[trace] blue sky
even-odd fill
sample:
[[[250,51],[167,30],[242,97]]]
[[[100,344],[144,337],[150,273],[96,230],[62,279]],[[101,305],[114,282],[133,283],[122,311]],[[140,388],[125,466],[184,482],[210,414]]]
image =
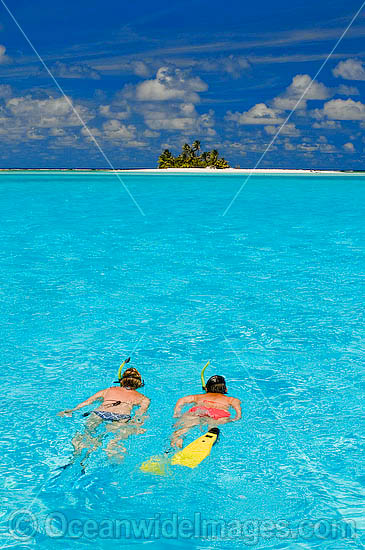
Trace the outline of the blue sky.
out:
[[[101,3],[87,1],[52,3],[43,1],[8,0],[7,5],[41,55],[101,147],[116,168],[155,167],[159,152],[168,146],[175,154],[183,143],[199,139],[205,149],[217,148],[234,166],[253,167],[361,4],[343,0],[254,2],[203,0],[136,2],[105,0]],[[67,167],[104,168],[107,163],[5,10],[0,3],[0,102],[1,167]],[[365,169],[365,8],[351,28],[262,162],[261,167]]]

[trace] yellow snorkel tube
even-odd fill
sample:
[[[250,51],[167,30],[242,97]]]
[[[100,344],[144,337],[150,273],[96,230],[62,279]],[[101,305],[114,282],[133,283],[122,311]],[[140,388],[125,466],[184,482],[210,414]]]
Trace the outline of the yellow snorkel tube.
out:
[[[125,364],[129,363],[130,359],[130,357],[127,358],[127,359],[123,361],[123,362],[120,366],[118,372],[118,380],[117,382],[119,383],[121,379],[122,370],[125,365]]]
[[[201,372],[201,377],[202,387],[203,391],[206,391],[205,381],[204,377],[204,373],[207,367],[209,366],[210,362],[211,361],[208,361],[203,368]]]

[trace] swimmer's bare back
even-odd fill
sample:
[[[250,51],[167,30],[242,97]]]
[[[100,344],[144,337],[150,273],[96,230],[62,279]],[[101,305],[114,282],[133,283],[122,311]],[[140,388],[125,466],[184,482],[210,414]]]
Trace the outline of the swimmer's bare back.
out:
[[[146,412],[150,403],[150,399],[135,390],[121,387],[111,387],[98,392],[72,409],[68,409],[59,413],[62,416],[72,416],[73,412],[91,404],[95,401],[102,400],[102,402],[96,410],[103,411],[109,411],[118,414],[131,414],[133,407],[138,406],[135,416],[142,417]]]
[[[213,407],[224,410],[229,410],[229,409],[235,401],[240,401],[233,397],[227,396],[222,394],[212,393],[205,393],[203,394],[198,394],[194,396],[196,400],[196,405],[203,405],[209,407]]]
[[[206,392],[202,394],[190,395],[179,399],[175,407],[174,417],[180,416],[182,407],[187,404],[191,404],[193,403],[197,406],[201,406],[209,408],[214,408],[227,411],[232,407],[237,415],[232,420],[241,420],[241,403],[239,399],[222,394]]]

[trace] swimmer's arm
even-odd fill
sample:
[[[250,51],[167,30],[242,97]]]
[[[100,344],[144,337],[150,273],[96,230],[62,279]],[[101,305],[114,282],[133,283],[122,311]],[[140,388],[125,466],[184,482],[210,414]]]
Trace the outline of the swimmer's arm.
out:
[[[99,399],[103,399],[105,394],[106,390],[101,390],[86,400],[82,402],[77,405],[72,409],[68,409],[59,413],[57,413],[61,416],[72,416],[73,412],[93,403],[95,401]]]
[[[176,404],[175,407],[173,415],[174,417],[178,417],[181,416],[181,409],[187,404],[193,403],[196,402],[196,395],[190,395],[179,399]]]
[[[235,398],[231,398],[230,405],[234,410],[236,414],[236,415],[233,419],[232,417],[232,421],[236,421],[240,420],[242,415],[241,406],[241,402],[239,399]]]
[[[150,399],[144,396],[143,397],[140,403],[139,404],[139,408],[136,410],[135,415],[136,420],[137,418],[141,420],[141,418],[147,411],[149,407],[150,403]]]

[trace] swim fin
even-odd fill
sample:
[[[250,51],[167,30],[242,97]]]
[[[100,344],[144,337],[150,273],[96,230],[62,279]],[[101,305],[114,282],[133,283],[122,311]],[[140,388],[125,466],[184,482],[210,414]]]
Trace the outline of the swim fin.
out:
[[[219,434],[219,429],[215,427],[210,429],[207,433],[201,436],[188,445],[183,450],[179,451],[170,459],[167,454],[154,456],[140,466],[140,470],[146,473],[165,476],[171,474],[170,465],[179,465],[194,468],[198,466],[210,453],[213,446],[216,442]]]
[[[163,476],[170,475],[169,465],[170,461],[166,454],[162,456],[159,455],[151,457],[148,461],[145,462],[140,466],[140,470],[146,473],[150,473],[154,475],[161,475]]]
[[[219,434],[219,429],[215,427],[210,429],[207,433],[195,440],[173,456],[171,462],[172,465],[179,465],[194,468],[198,466],[210,453],[213,446],[216,442]]]

